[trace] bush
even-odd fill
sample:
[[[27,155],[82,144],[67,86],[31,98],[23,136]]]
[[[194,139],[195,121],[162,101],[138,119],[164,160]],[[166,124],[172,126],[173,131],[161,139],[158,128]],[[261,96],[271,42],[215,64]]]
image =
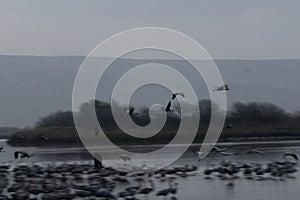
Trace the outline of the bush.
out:
[[[73,113],[70,111],[58,111],[60,112],[53,113],[47,116],[43,117],[36,123],[36,127],[75,127],[73,117]]]
[[[234,104],[231,112],[230,113],[229,118],[233,121],[239,122],[242,123],[255,123],[262,124],[260,123],[270,124],[285,121],[289,119],[289,116],[284,110],[277,106],[273,104],[264,102],[260,103],[256,102],[246,104],[242,103],[236,103]]]

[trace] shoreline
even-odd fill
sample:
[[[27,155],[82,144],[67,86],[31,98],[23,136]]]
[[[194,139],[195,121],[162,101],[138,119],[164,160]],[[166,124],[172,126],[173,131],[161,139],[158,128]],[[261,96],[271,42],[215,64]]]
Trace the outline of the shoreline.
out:
[[[216,143],[216,145],[221,146],[232,146],[241,147],[245,146],[250,147],[273,147],[296,146],[300,146],[300,138],[296,139],[286,138],[275,138],[269,139],[268,137],[268,140],[263,141],[260,139],[261,140],[256,140],[234,139],[228,139],[225,141],[221,141]],[[83,148],[87,148],[83,145],[75,144],[76,145],[69,143],[63,144],[59,144],[53,145],[55,144],[37,145],[12,145],[8,143],[6,144],[12,147],[24,147],[49,148],[74,148],[72,147],[78,148],[82,147]],[[147,148],[164,146],[167,144],[162,144],[157,143],[159,144],[134,144],[122,145],[118,145],[118,147],[123,148],[130,148],[128,147],[140,148],[147,147]],[[192,144],[174,144],[170,145],[171,147],[182,146],[199,147],[202,145],[214,145],[211,143],[194,143]],[[8,142],[8,139],[0,139],[0,141],[4,142]],[[109,148],[114,146],[102,146],[105,148]]]

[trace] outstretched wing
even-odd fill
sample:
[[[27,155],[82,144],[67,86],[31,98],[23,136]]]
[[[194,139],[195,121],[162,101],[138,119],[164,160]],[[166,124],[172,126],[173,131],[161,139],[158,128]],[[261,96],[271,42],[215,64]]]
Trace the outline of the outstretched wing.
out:
[[[184,92],[179,92],[175,93],[176,96],[179,95],[183,97],[185,97],[185,96]]]
[[[166,112],[172,111],[170,109],[171,105],[171,101],[169,101],[165,109]]]
[[[286,153],[285,152],[284,157],[289,156],[293,157],[294,159],[298,161],[299,160],[298,156],[294,153]]]
[[[234,146],[229,146],[224,148],[220,148],[216,146],[215,146],[212,148],[218,152],[223,152],[227,150],[232,148]]]
[[[172,93],[171,95],[172,97],[171,98],[172,100],[176,98],[176,93]]]

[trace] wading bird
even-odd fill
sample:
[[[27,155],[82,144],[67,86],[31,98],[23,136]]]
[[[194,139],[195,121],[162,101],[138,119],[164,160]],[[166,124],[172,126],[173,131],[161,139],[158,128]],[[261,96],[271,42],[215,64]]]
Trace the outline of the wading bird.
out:
[[[146,187],[141,189],[139,192],[141,194],[147,195],[148,194],[154,191],[155,187],[154,182],[151,180],[149,180],[150,184],[150,187]]]
[[[169,188],[158,191],[156,195],[159,196],[167,196],[169,194],[176,194],[178,189],[178,185],[177,183],[173,184],[176,186],[173,187],[171,182],[169,179]]]
[[[14,153],[14,158],[17,159],[20,157],[21,158],[21,162],[24,158],[29,158],[33,156],[35,154],[29,154],[23,151],[17,151],[15,152]]]
[[[125,154],[121,154],[119,157],[121,160],[126,161],[131,161],[131,157],[129,155]]]
[[[232,124],[228,124],[224,127],[227,129],[230,129],[234,126]]]
[[[41,138],[42,141],[44,141],[48,139],[45,135],[42,135]]]

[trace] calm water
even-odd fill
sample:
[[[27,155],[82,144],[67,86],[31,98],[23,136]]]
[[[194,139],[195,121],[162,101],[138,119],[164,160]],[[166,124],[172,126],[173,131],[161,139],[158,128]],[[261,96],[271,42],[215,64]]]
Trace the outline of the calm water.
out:
[[[300,147],[289,145],[289,147],[284,147],[260,148],[265,154],[264,156],[254,155],[244,155],[248,148],[244,146],[243,147],[235,148],[231,151],[241,150],[241,155],[224,157],[212,152],[207,158],[198,163],[195,153],[190,152],[186,153],[181,159],[177,161],[174,165],[178,165],[191,164],[199,166],[199,171],[196,175],[185,178],[179,178],[175,181],[179,183],[179,188],[178,199],[194,199],[199,200],[203,199],[216,200],[226,199],[239,200],[256,200],[267,199],[278,200],[287,199],[289,200],[298,199],[298,191],[300,187],[300,179],[298,173],[295,178],[273,181],[275,180],[249,180],[242,177],[234,180],[220,180],[219,178],[215,177],[211,179],[205,179],[201,172],[204,168],[218,163],[223,160],[240,161],[250,163],[265,163],[269,161],[282,159],[283,152],[291,149],[300,154]],[[84,162],[91,161],[91,156],[82,148],[63,148],[58,149],[48,148],[35,148],[31,147],[21,148],[11,147],[6,145],[4,140],[0,140],[0,146],[4,146],[5,152],[0,154],[1,162],[7,163],[8,162],[17,163],[13,159],[13,152],[17,150],[24,150],[29,153],[35,153],[34,157],[27,160],[27,162],[76,161]],[[160,182],[156,181],[156,188],[167,188],[168,184],[165,182]],[[230,188],[226,186],[229,182],[233,182],[235,186]],[[149,199],[156,199],[153,194]]]

